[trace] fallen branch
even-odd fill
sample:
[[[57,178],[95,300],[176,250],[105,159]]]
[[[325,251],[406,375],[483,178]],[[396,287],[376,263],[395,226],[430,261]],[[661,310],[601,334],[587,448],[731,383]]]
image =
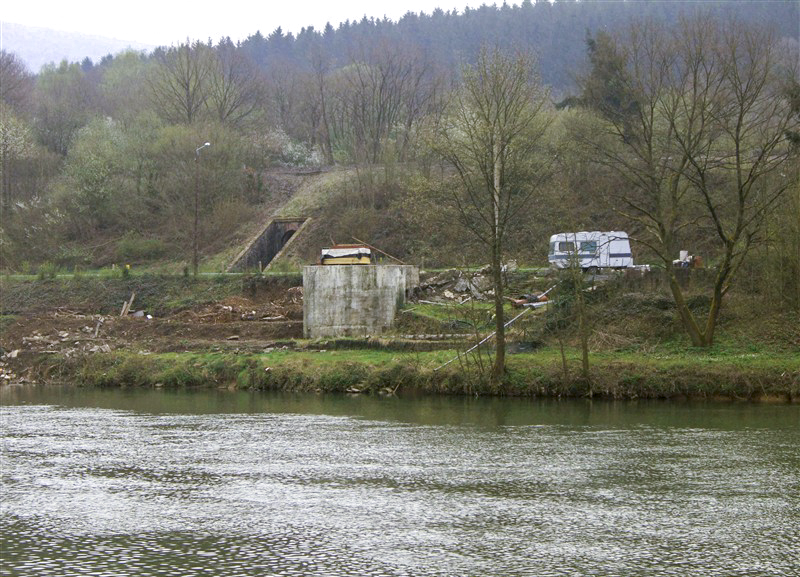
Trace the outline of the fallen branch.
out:
[[[494,331],[479,342],[475,345],[463,353],[465,355],[469,353],[477,348],[495,336],[496,331]],[[518,315],[504,324],[504,327],[508,327],[514,322],[534,307],[526,307],[524,311]],[[433,370],[438,371],[461,357],[461,353],[449,361],[438,367]]]

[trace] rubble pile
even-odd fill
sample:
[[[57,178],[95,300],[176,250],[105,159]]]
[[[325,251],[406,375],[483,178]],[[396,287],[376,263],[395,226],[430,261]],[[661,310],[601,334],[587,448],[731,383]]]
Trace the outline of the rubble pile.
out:
[[[302,312],[303,300],[302,287],[291,287],[279,298],[264,302],[256,302],[244,297],[232,297],[220,302],[206,305],[198,309],[186,310],[171,316],[170,319],[181,321],[217,324],[244,321],[277,322],[302,319]]]
[[[485,300],[493,296],[492,281],[489,275],[490,270],[488,266],[475,271],[464,271],[456,269],[449,269],[421,279],[419,290],[416,295],[417,301],[446,302],[452,301],[465,302],[470,299]]]
[[[9,361],[15,359],[22,353],[56,354],[68,357],[78,354],[109,353],[115,348],[113,340],[105,336],[98,338],[98,332],[107,319],[98,315],[91,316],[73,315],[72,322],[65,321],[62,314],[61,321],[62,328],[52,328],[32,331],[29,335],[23,337],[15,344],[20,347],[2,352],[2,361]],[[75,326],[75,319],[81,319],[91,321],[93,325]],[[55,314],[54,319],[58,322],[59,316]]]
[[[8,367],[7,363],[0,361],[0,384],[6,384],[11,382],[15,382],[18,380],[15,373]]]
[[[482,301],[493,298],[494,294],[490,265],[486,265],[476,271],[467,271],[456,269],[450,269],[430,275],[423,273],[419,289],[415,295],[417,302],[448,303],[454,303],[461,304],[472,299]],[[528,294],[520,294],[513,297],[506,297],[516,307],[539,301],[543,293],[532,291]],[[518,267],[516,261],[510,261],[502,266],[502,274],[507,275],[517,271]]]

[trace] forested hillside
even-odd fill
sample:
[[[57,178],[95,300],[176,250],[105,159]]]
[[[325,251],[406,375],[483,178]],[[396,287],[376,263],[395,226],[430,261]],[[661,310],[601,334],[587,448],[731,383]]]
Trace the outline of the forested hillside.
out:
[[[204,270],[221,270],[247,236],[287,201],[298,184],[287,183],[286,171],[322,171],[317,183],[316,238],[347,241],[353,236],[370,240],[402,258],[439,266],[486,261],[485,243],[462,226],[470,219],[459,199],[462,183],[450,180],[458,166],[447,162],[441,144],[463,84],[463,75],[487,48],[506,55],[525,54],[535,95],[545,97],[539,112],[545,130],[528,157],[537,164],[536,189],[520,185],[530,203],[520,204],[505,235],[504,254],[530,264],[545,264],[547,236],[560,230],[623,229],[638,237],[637,258],[657,264],[677,257],[676,248],[686,248],[757,277],[774,279],[774,291],[797,290],[800,248],[796,147],[799,103],[797,77],[799,4],[794,1],[753,2],[525,1],[520,4],[406,15],[398,22],[364,19],[292,35],[278,29],[235,44],[228,39],[110,55],[100,61],[60,62],[32,74],[13,53],[2,52],[0,66],[2,184],[0,264],[5,271],[34,272],[44,266],[65,270],[127,263],[183,270],[197,247]],[[658,34],[673,52],[660,55],[676,74],[697,59],[727,73],[693,89],[728,86],[713,96],[726,106],[724,119],[710,103],[703,116],[689,119],[687,99],[669,114],[668,99],[691,92],[687,77],[662,77],[658,88],[641,76],[641,49]],[[739,72],[762,78],[762,89],[749,104],[731,100]],[[647,193],[650,204],[695,207],[672,218],[649,220],[640,195]],[[677,181],[686,190],[657,200],[641,182],[657,182],[658,197]],[[643,157],[641,143],[655,136],[663,160]],[[714,132],[686,133],[689,142],[663,127],[688,128],[714,125]],[[768,54],[746,44],[749,37],[767,39]],[[692,32],[690,22],[707,22],[709,34]],[[694,172],[671,164],[680,152]],[[735,131],[734,109],[748,132]],[[743,197],[739,214],[726,200]],[[674,226],[666,239],[658,226]],[[323,176],[335,168],[338,178]]]
[[[339,28],[327,27],[323,30],[304,29],[296,36],[285,34],[279,28],[265,36],[256,33],[241,44],[241,48],[264,70],[302,70],[314,65],[308,55],[321,51],[332,68],[342,67],[363,56],[364,49],[373,50],[376,42],[395,47],[400,52],[418,55],[438,70],[456,72],[464,61],[474,61],[480,47],[485,44],[528,50],[537,55],[543,82],[551,87],[556,98],[566,96],[575,90],[575,76],[585,67],[585,37],[600,30],[612,32],[628,25],[632,19],[653,19],[673,27],[680,17],[698,11],[709,12],[715,19],[738,18],[749,22],[774,25],[779,36],[797,39],[799,34],[800,6],[791,0],[762,1],[684,2],[636,0],[615,1],[577,0],[525,0],[520,3],[502,3],[449,11],[437,10],[430,14],[407,13],[399,22],[369,19],[343,23]]]

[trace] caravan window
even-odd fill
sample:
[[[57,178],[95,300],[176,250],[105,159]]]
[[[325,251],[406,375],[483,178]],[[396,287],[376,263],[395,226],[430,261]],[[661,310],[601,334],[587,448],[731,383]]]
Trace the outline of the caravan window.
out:
[[[575,242],[567,242],[563,241],[558,243],[558,252],[566,252],[570,253],[575,251]]]
[[[597,250],[597,241],[584,241],[580,243],[580,252],[586,254],[596,254]]]

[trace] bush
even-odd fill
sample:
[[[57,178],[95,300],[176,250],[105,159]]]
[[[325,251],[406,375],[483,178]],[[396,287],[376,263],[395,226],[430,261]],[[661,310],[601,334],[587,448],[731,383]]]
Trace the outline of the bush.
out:
[[[136,233],[126,233],[117,243],[115,254],[116,260],[126,263],[131,262],[140,262],[158,259],[168,252],[165,244],[161,239],[155,238],[146,238]]]
[[[54,263],[50,262],[45,262],[40,265],[38,269],[37,276],[39,280],[51,279],[55,278],[57,274],[59,269]]]
[[[254,211],[245,201],[236,199],[227,199],[215,204],[210,214],[205,217],[201,230],[201,249],[207,252],[225,250],[230,244],[230,239],[239,231],[241,224],[252,220]]]
[[[56,252],[54,256],[54,264],[61,269],[70,269],[75,270],[80,267],[90,265],[92,260],[88,250],[82,247],[65,247],[61,246]]]
[[[702,294],[692,295],[687,298],[687,306],[695,313],[699,312],[706,313],[709,311],[711,303],[711,299],[708,295]]]
[[[270,162],[284,166],[299,167],[316,167],[322,165],[322,159],[318,150],[311,148],[304,143],[293,140],[282,130],[276,130],[269,133],[263,137],[263,145],[268,155]]]

